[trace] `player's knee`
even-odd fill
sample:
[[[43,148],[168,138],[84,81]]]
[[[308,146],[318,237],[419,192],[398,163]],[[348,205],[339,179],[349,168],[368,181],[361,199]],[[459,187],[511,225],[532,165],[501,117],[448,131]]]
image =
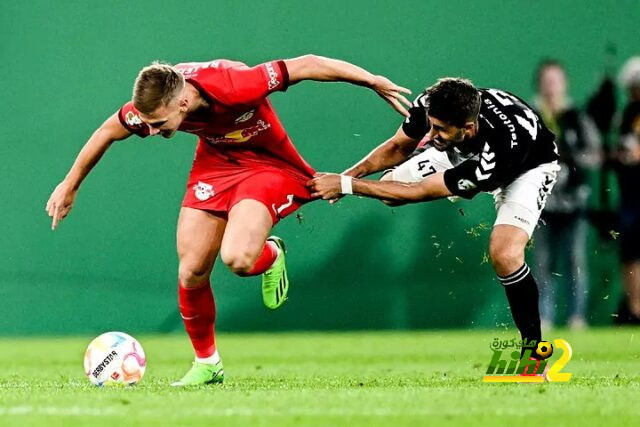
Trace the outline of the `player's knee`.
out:
[[[494,269],[498,275],[507,275],[519,268],[524,262],[524,250],[517,245],[514,245],[509,242],[492,241],[489,248],[490,256]]]
[[[224,263],[234,274],[242,276],[247,274],[251,269],[255,261],[256,256],[248,251],[240,250],[229,250],[225,251],[221,251],[221,258]]]
[[[187,261],[181,261],[179,267],[179,279],[182,286],[186,288],[198,288],[207,278],[210,273],[210,269],[203,265]]]

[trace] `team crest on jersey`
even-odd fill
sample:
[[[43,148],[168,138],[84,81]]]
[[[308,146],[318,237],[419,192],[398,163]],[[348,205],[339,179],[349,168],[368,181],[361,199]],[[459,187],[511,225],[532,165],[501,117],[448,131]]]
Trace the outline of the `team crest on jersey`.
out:
[[[196,198],[201,201],[205,201],[214,195],[213,186],[205,183],[199,180],[198,182],[193,188]]]
[[[252,118],[255,112],[255,110],[251,110],[247,112],[235,119],[234,123],[236,123],[236,124],[245,122]]]
[[[133,127],[138,126],[142,124],[142,122],[139,116],[132,111],[128,111],[125,116],[125,120],[128,125]]]

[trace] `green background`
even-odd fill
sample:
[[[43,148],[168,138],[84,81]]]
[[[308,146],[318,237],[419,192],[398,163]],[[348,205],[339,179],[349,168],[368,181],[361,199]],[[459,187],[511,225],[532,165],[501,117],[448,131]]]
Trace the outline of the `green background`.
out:
[[[173,2],[165,1],[64,1],[0,2],[0,71],[3,77],[0,92],[1,226],[0,265],[0,334],[92,333],[121,328],[131,333],[182,330],[176,306],[175,224],[195,144],[195,136],[182,134],[170,140],[131,138],[114,146],[82,186],[73,212],[54,233],[44,209],[47,198],[93,130],[128,99],[137,70],[155,59],[177,62],[230,58],[252,64],[311,53],[344,59],[386,76],[416,92],[443,75],[471,77],[477,85],[507,89],[529,99],[532,94],[532,71],[539,59],[550,56],[563,60],[569,71],[574,99],[581,104],[600,81],[606,43],[618,45],[618,64],[638,51],[639,1],[380,1],[193,1]],[[218,330],[238,330],[493,327],[512,324],[504,295],[488,263],[483,263],[489,230],[474,232],[480,224],[491,225],[494,219],[491,196],[481,195],[472,202],[452,204],[448,201],[391,209],[371,200],[348,198],[336,206],[314,202],[277,226],[276,233],[287,240],[292,287],[288,304],[274,313],[262,307],[258,278],[236,279],[221,263],[215,267],[213,282],[218,305]],[[349,85],[305,82],[270,98],[299,150],[318,170],[341,171],[394,132],[402,119],[370,91]],[[592,238],[588,247],[592,280],[590,322],[610,324],[620,287],[616,246]]]

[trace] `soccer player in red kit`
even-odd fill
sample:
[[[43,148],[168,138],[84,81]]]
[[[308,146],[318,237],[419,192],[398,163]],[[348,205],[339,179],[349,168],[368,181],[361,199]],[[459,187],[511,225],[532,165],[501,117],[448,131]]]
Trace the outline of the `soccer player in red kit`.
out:
[[[198,135],[198,143],[177,226],[177,248],[179,259],[179,276],[178,295],[180,312],[196,355],[194,364],[184,377],[172,385],[183,386],[223,382],[224,372],[214,339],[215,304],[210,282],[210,275],[217,255],[236,274],[242,276],[262,275],[262,295],[266,306],[274,310],[286,300],[289,284],[286,271],[284,245],[281,239],[268,236],[275,224],[312,198],[305,184],[314,174],[314,170],[298,153],[284,129],[267,97],[275,91],[285,91],[290,86],[303,80],[342,81],[369,87],[405,116],[409,114],[402,104],[411,105],[402,94],[410,92],[381,76],[374,75],[359,67],[342,61],[311,55],[297,58],[267,62],[253,67],[227,60],[172,65],[155,63],[141,70],[134,84],[133,98],[99,127],[81,150],[66,177],[55,189],[47,202],[46,210],[53,219],[52,230],[69,213],[81,183],[112,143],[136,134],[142,137],[158,135],[168,138],[181,131]]]

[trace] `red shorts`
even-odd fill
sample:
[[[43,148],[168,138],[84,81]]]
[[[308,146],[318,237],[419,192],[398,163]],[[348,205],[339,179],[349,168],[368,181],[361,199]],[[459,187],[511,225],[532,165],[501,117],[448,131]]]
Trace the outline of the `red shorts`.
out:
[[[190,174],[185,195],[181,206],[208,211],[225,218],[233,206],[242,200],[253,199],[265,205],[270,212],[274,225],[281,219],[292,213],[305,203],[312,200],[311,195],[305,184],[308,178],[301,176],[296,176],[286,171],[271,167],[262,166],[257,168],[249,168],[242,170],[237,170],[230,176],[215,176],[215,174],[200,173],[194,168]]]

